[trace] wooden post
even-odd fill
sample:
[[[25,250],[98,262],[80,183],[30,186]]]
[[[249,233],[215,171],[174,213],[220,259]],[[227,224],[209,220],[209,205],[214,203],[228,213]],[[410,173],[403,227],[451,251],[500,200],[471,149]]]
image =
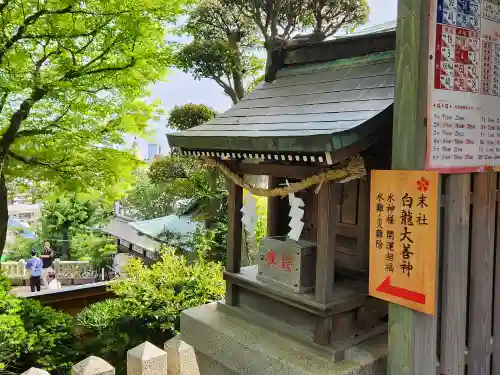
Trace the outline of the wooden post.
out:
[[[239,273],[241,268],[241,254],[242,232],[241,212],[243,197],[243,189],[232,181],[230,181],[228,188],[228,223],[227,246],[227,271],[233,273]],[[228,279],[226,289],[226,303],[229,305],[237,305],[237,297],[236,286]]]
[[[474,175],[473,202],[471,245],[469,299],[469,318],[468,342],[469,352],[467,357],[468,373],[473,374],[490,374],[491,363],[489,354],[491,342],[492,320],[493,313],[492,308],[494,273],[495,233],[496,176],[492,171]]]
[[[442,308],[441,315],[442,319],[441,334],[440,369],[442,374],[464,374],[465,370],[466,328],[468,271],[469,267],[469,233],[470,211],[470,196],[471,178],[470,174],[449,175],[446,182],[443,259],[443,267],[442,290],[447,291],[442,296]]]
[[[426,127],[427,93],[429,30],[429,0],[398,0],[398,18],[396,50],[396,92],[394,112],[392,168],[409,170],[423,169],[425,165],[426,141]],[[388,375],[430,375],[436,373],[437,361],[437,318],[423,314],[395,304],[389,304],[389,342]]]
[[[333,291],[335,260],[335,252],[337,229],[337,211],[340,185],[332,181],[324,182],[317,196],[318,202],[317,240],[316,263],[315,300],[323,304],[326,304],[331,301]]]

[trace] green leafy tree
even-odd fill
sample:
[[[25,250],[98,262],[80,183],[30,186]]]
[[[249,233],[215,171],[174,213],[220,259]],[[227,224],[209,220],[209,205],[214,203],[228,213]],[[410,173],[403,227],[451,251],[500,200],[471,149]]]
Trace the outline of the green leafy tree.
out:
[[[203,104],[195,104],[190,103],[183,105],[177,105],[170,111],[168,123],[169,128],[181,131],[200,125],[216,117],[217,112],[211,108]]]
[[[42,212],[42,235],[44,239],[48,239],[52,244],[54,250],[60,251],[63,260],[70,259],[70,235],[80,231],[88,231],[90,227],[102,221],[111,212],[104,212],[97,202],[89,199],[87,197],[75,194],[67,194],[56,197],[49,198],[45,203]]]
[[[219,0],[203,0],[198,2],[189,15],[187,23],[183,31],[195,38],[192,42],[182,47],[177,55],[177,66],[186,72],[190,72],[196,79],[206,78],[214,80],[232,100],[236,104],[246,95],[245,80],[250,77],[255,77],[263,67],[263,61],[255,55],[255,51],[259,46],[256,26],[249,17],[239,11],[237,7]]]
[[[127,209],[127,215],[138,220],[148,220],[168,215],[173,212],[173,205],[175,197],[170,196],[166,191],[162,184],[155,183],[150,180],[147,173],[140,171],[136,172],[132,189],[127,193],[127,197],[121,201],[121,206]]]
[[[221,0],[227,7],[236,8],[241,16],[252,20],[260,33],[267,51],[266,74],[268,80],[273,80],[271,67],[272,63],[272,53],[288,39],[292,38],[296,33],[312,30],[312,34],[297,36],[304,39],[313,40],[322,40],[333,35],[343,27],[348,31],[368,21],[369,8],[366,0]]]
[[[5,0],[0,3],[0,170],[0,252],[4,249],[7,226],[7,184],[17,179],[51,183],[51,190],[55,186],[78,191],[91,187],[112,198],[119,194],[128,183],[131,173],[139,164],[135,156],[114,147],[123,142],[124,133],[143,134],[150,119],[157,118],[156,106],[142,100],[147,94],[147,86],[162,78],[171,59],[171,48],[166,42],[166,25],[181,13],[186,0],[111,0],[107,1],[95,0]]]
[[[77,260],[93,260],[94,254],[98,254],[101,249],[110,244],[116,249],[116,245],[114,243],[113,237],[102,234],[100,233],[85,231],[74,231],[70,239],[70,254],[72,259]]]
[[[5,255],[5,261],[18,261],[22,259],[27,260],[30,256],[32,248],[41,248],[40,240],[32,238],[26,238],[22,236],[16,236],[13,243],[8,245],[8,251]]]

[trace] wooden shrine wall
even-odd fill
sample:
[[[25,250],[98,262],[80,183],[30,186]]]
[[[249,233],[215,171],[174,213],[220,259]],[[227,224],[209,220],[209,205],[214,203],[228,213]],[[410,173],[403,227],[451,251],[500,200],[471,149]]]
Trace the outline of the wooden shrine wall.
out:
[[[465,375],[489,374],[494,375],[500,374],[500,238],[498,234],[500,230],[500,183],[499,174],[490,172],[478,174],[444,175],[442,179],[440,261],[440,281],[437,323],[438,327],[437,348],[439,361],[436,374]]]
[[[336,250],[336,266],[340,269],[362,272],[367,271],[368,261],[368,244],[362,241],[368,232],[367,227],[369,218],[367,208],[368,208],[367,201],[369,194],[368,187],[370,183],[366,180],[354,180],[344,184],[338,184],[341,200],[338,205],[337,215],[337,222],[338,230]],[[304,200],[305,206],[304,219],[303,239],[313,242],[317,242],[317,222],[318,210],[325,209],[317,206],[317,195],[315,192],[316,187],[311,188],[299,193],[296,195]],[[282,207],[281,216],[288,218],[288,213],[289,207],[287,204]],[[283,200],[286,204],[288,200]]]

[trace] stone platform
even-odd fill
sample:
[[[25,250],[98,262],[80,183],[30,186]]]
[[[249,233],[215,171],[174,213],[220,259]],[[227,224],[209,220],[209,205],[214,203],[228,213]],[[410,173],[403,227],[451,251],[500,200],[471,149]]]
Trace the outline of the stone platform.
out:
[[[213,303],[184,311],[181,315],[181,335],[177,340],[178,350],[184,352],[183,361],[187,371],[178,371],[179,375],[195,374],[206,375],[284,375],[386,375],[387,335],[383,334],[345,351],[345,360],[336,363],[294,339],[268,330],[259,325],[250,323],[226,309],[217,308],[217,304]],[[179,346],[185,345],[183,350]]]

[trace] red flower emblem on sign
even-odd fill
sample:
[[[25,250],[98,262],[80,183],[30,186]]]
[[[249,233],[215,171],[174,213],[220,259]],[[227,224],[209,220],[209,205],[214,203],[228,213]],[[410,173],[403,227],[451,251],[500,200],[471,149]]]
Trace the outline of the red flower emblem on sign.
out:
[[[422,178],[416,182],[418,190],[422,192],[427,192],[430,184],[428,180],[427,181],[424,177],[420,177]]]
[[[270,250],[266,253],[265,258],[266,256],[266,263],[268,266],[275,265],[276,263],[276,254],[274,251]]]

